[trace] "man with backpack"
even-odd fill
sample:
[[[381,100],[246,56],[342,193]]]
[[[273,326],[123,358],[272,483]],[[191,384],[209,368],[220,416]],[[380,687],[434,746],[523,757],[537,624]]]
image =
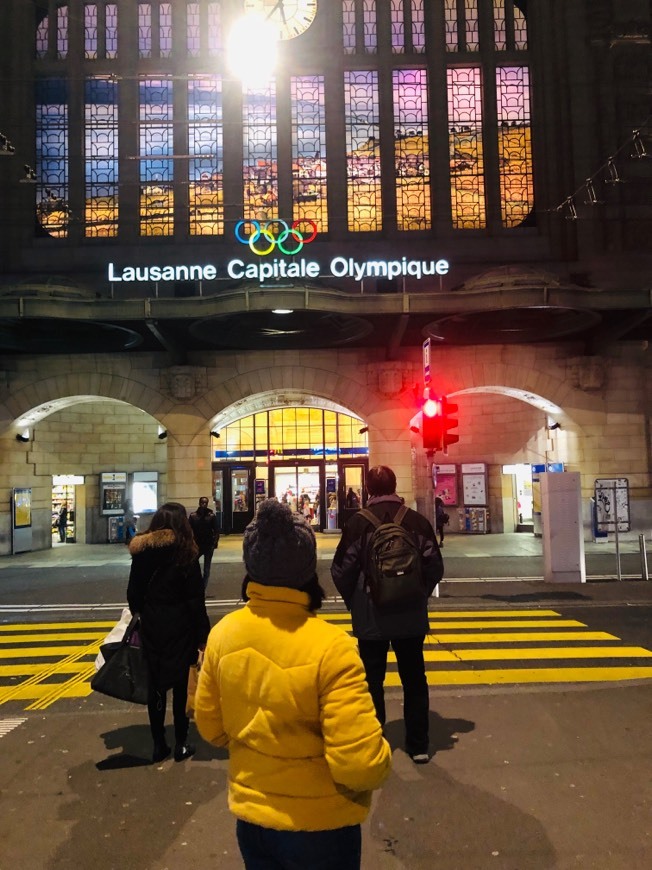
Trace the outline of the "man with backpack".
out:
[[[423,651],[425,637],[429,630],[428,599],[443,576],[443,561],[432,525],[424,516],[404,506],[403,499],[396,494],[396,475],[388,466],[377,466],[369,470],[367,478],[368,508],[358,511],[346,524],[331,567],[332,578],[352,616],[353,634],[357,638],[370,691],[379,721],[385,723],[384,681],[390,644],[395,653],[404,696],[405,747],[407,752],[416,764],[429,762],[429,698]]]

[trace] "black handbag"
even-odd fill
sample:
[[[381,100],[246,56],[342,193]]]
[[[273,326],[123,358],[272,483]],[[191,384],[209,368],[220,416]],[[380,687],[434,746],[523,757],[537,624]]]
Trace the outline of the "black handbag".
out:
[[[118,699],[137,704],[147,704],[149,691],[149,671],[142,646],[132,643],[141,620],[138,616],[134,616],[129,624],[122,641],[91,680],[91,688],[95,691]]]

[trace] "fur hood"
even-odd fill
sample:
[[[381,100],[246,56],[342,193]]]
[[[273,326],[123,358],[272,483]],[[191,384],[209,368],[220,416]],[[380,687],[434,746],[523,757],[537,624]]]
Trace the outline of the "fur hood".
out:
[[[129,550],[132,556],[142,553],[149,549],[155,550],[176,545],[176,537],[172,529],[162,529],[151,532],[146,532],[136,535],[130,543]]]

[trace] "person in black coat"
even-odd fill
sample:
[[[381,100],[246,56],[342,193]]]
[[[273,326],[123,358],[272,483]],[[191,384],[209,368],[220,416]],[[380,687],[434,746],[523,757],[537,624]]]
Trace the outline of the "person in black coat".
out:
[[[404,717],[407,752],[416,764],[429,762],[429,692],[425,670],[424,643],[429,630],[428,599],[443,576],[444,566],[434,530],[427,519],[414,510],[408,510],[402,524],[413,537],[421,555],[424,590],[421,600],[387,610],[378,609],[372,600],[366,575],[369,556],[369,547],[374,527],[359,511],[346,522],[331,567],[331,575],[337,589],[351,613],[353,634],[358,640],[360,654],[364,664],[368,683],[379,721],[385,725],[384,681],[390,644],[395,653],[404,695]],[[396,477],[392,469],[386,466],[376,466],[367,473],[368,509],[383,523],[392,522],[404,500],[396,493]]]
[[[159,508],[153,517],[148,531],[134,537],[130,545],[132,560],[127,595],[130,611],[141,616],[141,638],[150,673],[149,720],[154,745],[153,761],[158,762],[169,756],[171,751],[165,739],[165,720],[167,692],[171,688],[175,737],[174,761],[181,761],[194,754],[195,748],[187,742],[189,722],[186,712],[188,674],[190,666],[197,662],[198,650],[204,648],[211,626],[206,611],[203,580],[198,560],[198,553],[184,505],[170,501]]]

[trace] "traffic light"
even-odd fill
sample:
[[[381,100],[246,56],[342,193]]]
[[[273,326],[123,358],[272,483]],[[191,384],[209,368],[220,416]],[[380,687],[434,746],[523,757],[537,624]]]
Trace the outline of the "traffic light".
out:
[[[429,450],[441,450],[443,447],[443,435],[444,435],[441,400],[431,395],[428,389],[424,393],[424,402],[422,406],[422,419],[421,423],[423,447]]]
[[[458,405],[449,401],[445,396],[441,400],[442,424],[442,445],[445,452],[448,446],[459,441],[459,434],[451,434],[451,430],[457,429],[459,422],[456,416],[451,416],[457,414],[458,410]]]

